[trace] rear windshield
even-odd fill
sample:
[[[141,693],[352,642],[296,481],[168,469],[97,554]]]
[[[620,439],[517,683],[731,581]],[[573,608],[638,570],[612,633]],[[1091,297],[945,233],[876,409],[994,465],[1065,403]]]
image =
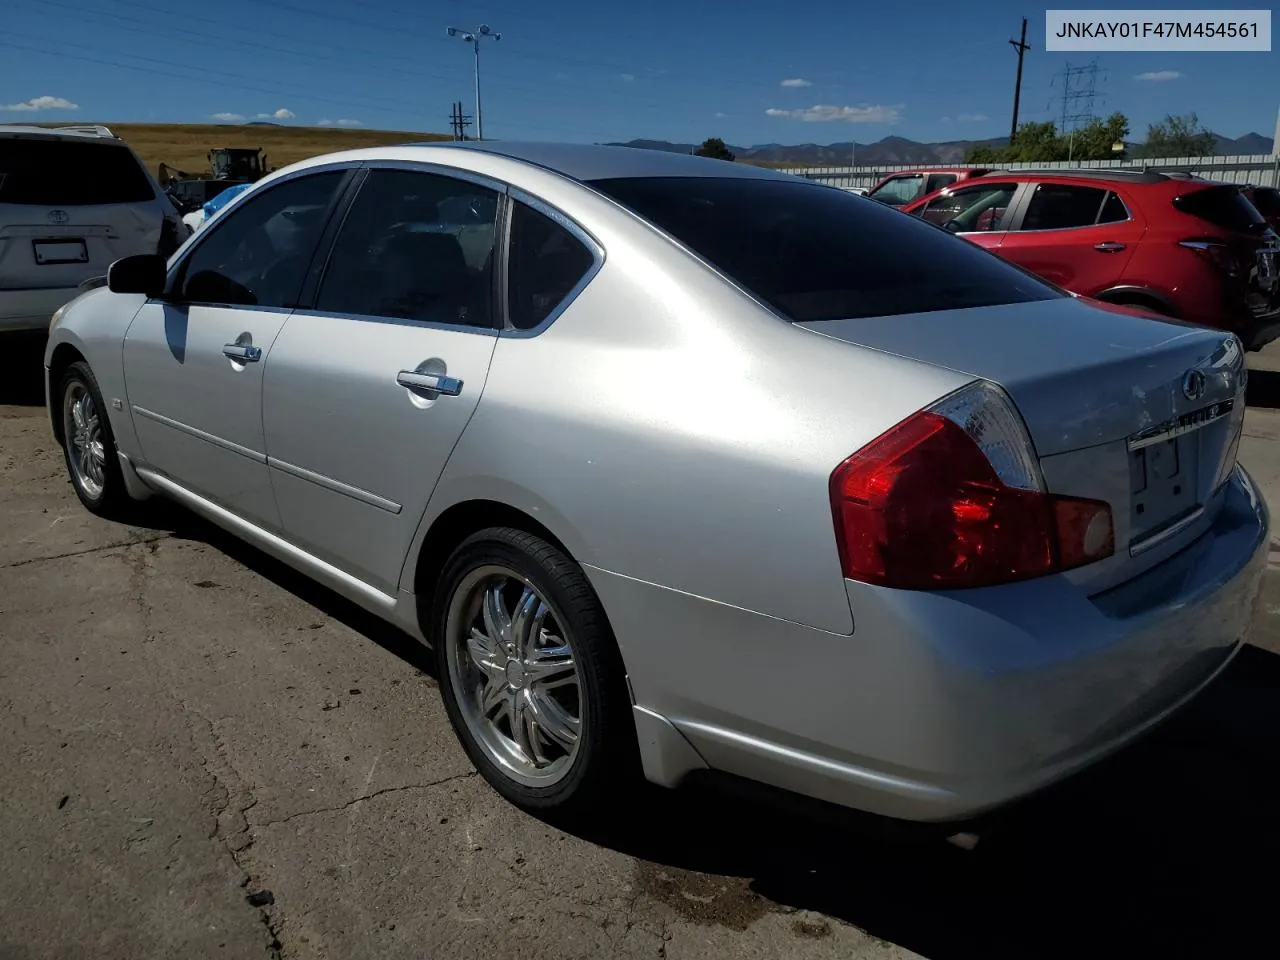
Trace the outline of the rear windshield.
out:
[[[118,144],[86,142],[61,139],[26,139],[0,136],[0,203],[51,206],[76,206],[144,202],[155,198],[154,190],[138,161],[128,148]]]
[[[1064,294],[966,241],[894,209],[847,192],[804,182],[707,177],[599,180],[592,185],[656,225],[793,322],[881,316],[1048,300]]]
[[[1267,223],[1255,207],[1240,191],[1238,187],[1228,185],[1208,188],[1182,195],[1174,199],[1174,205],[1182,211],[1223,229],[1235,232],[1256,233],[1267,229]]]

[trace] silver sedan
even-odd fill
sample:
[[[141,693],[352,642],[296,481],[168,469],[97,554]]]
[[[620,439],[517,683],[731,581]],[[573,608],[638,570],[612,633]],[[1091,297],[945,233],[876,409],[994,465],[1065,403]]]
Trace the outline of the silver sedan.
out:
[[[46,356],[50,416],[79,498],[95,514],[131,516],[155,493],[176,500],[432,645],[448,715],[471,759],[497,791],[526,808],[581,807],[617,788],[633,770],[668,787],[708,768],[892,817],[949,822],[997,806],[1091,764],[1164,719],[1219,673],[1245,639],[1265,563],[1269,512],[1237,458],[1246,374],[1236,338],[1074,298],[946,232],[849,193],[745,165],[624,148],[489,143],[382,148],[315,158],[264,178],[167,261],[148,255],[115,262],[106,284],[58,311]]]

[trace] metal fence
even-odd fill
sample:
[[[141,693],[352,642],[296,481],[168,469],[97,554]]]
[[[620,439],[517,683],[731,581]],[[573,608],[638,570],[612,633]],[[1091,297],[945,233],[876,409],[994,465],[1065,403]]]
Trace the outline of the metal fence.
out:
[[[1063,170],[1085,169],[1152,170],[1166,172],[1186,172],[1220,182],[1280,187],[1280,156],[1273,154],[1179,158],[1101,160],[1047,163],[1011,163],[998,166],[1003,170]],[[869,188],[891,173],[921,169],[942,169],[965,166],[961,164],[930,164],[882,165],[837,166],[790,168],[787,172],[835,186]]]

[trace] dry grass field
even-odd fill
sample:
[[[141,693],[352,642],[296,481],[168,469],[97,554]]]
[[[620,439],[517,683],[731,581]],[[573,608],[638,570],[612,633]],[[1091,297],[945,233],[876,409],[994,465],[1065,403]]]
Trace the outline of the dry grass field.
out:
[[[266,151],[268,167],[275,169],[317,155],[348,149],[418,141],[449,139],[448,135],[413,132],[307,127],[195,124],[146,124],[105,122],[106,126],[132,146],[154,175],[161,162],[193,174],[208,171],[208,150],[217,147],[261,147]]]

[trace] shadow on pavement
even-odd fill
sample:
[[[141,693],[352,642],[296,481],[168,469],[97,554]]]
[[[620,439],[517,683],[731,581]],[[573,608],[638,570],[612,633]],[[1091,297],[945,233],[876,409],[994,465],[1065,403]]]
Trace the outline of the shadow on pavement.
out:
[[[45,402],[43,378],[43,355],[48,335],[42,332],[28,333],[0,333],[0,405],[43,406]]]
[[[1280,655],[1247,646],[1226,673],[1192,705],[1153,735],[1088,772],[999,815],[976,849],[968,853],[932,837],[868,830],[878,824],[830,807],[813,808],[819,816],[798,816],[781,806],[702,786],[672,792],[645,786],[589,823],[556,824],[586,839],[637,858],[638,887],[700,922],[745,929],[755,918],[782,905],[826,914],[935,960],[1018,960],[1091,956],[1261,956],[1274,954],[1273,869],[1280,843]],[[161,506],[154,525],[186,538],[207,542],[428,674],[434,674],[430,655],[412,638],[242,542],[176,507]]]
[[[1280,408],[1280,372],[1266,370],[1250,369],[1246,393],[1246,406],[1272,409]]]

